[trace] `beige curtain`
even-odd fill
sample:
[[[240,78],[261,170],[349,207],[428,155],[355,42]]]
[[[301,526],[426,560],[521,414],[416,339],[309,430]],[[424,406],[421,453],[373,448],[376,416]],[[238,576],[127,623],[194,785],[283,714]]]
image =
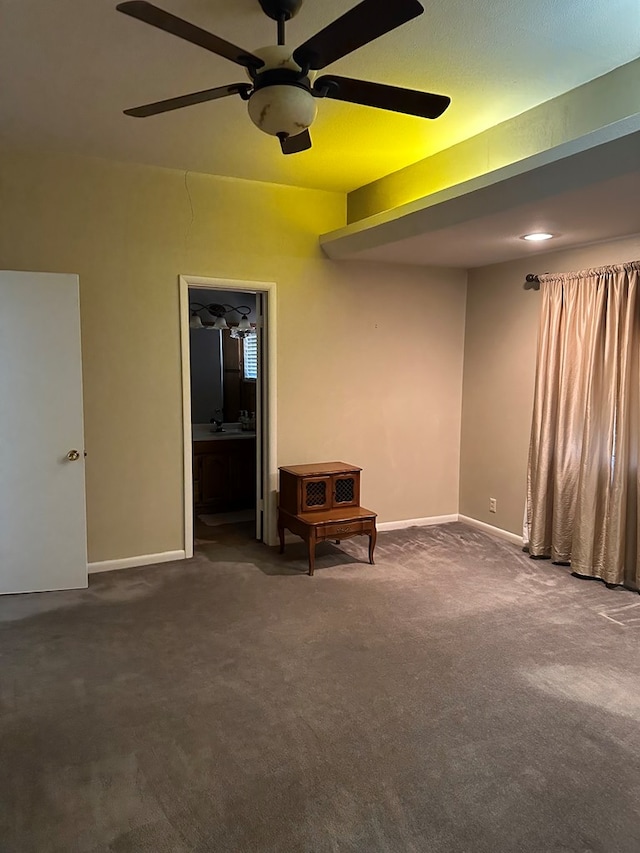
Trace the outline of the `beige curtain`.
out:
[[[640,261],[568,274],[540,276],[542,296],[533,418],[528,470],[527,516],[530,536],[529,549],[532,556],[546,556],[557,562],[570,562],[572,570],[582,575],[600,578],[608,583],[640,589],[640,556],[638,552],[639,501],[638,458],[639,454],[640,348]]]

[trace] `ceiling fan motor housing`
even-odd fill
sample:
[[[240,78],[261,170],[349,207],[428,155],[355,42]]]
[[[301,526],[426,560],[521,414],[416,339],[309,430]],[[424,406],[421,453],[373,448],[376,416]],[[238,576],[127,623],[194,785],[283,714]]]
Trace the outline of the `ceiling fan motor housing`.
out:
[[[275,20],[289,20],[297,14],[301,7],[303,0],[259,0],[261,6],[266,15]]]
[[[270,46],[254,51],[255,55],[264,60],[264,65],[254,79],[254,90],[249,99],[248,110],[250,118],[259,129],[268,134],[281,137],[296,136],[311,126],[317,114],[316,100],[311,92],[311,76],[306,76],[301,68],[293,59],[291,50],[285,46]]]

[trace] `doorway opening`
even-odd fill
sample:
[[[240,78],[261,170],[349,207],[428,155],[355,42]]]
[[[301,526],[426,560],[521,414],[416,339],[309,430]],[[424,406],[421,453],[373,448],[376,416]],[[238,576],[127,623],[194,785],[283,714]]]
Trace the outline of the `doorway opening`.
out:
[[[184,461],[185,553],[192,557],[195,546],[251,538],[274,545],[275,463],[275,284],[180,276],[182,359]]]

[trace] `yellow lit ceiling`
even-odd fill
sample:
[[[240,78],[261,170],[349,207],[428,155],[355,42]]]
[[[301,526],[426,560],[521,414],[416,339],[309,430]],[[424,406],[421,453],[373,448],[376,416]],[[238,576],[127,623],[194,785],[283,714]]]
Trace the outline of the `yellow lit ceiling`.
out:
[[[71,150],[80,153],[239,178],[340,191],[352,190],[444,149],[626,63],[640,55],[640,8],[638,0],[436,0],[425,2],[426,14],[328,67],[329,72],[451,95],[454,103],[441,119],[429,121],[327,100],[319,101],[319,115],[312,129],[313,150],[284,158],[276,140],[262,134],[250,123],[244,102],[235,97],[145,119],[134,119],[121,115],[126,107],[244,80],[241,67],[116,12],[114,0],[22,0],[5,5],[0,40],[0,133],[9,143]],[[158,5],[249,50],[275,42],[275,24],[262,13],[257,0],[153,0]],[[356,0],[306,0],[300,14],[288,26],[287,41],[293,48],[355,4]]]

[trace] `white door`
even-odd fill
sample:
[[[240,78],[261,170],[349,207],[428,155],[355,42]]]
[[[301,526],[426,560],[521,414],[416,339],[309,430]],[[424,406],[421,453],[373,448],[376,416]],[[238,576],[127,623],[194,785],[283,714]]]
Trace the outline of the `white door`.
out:
[[[78,277],[74,275],[0,271],[0,594],[87,587],[87,574],[83,421]]]

